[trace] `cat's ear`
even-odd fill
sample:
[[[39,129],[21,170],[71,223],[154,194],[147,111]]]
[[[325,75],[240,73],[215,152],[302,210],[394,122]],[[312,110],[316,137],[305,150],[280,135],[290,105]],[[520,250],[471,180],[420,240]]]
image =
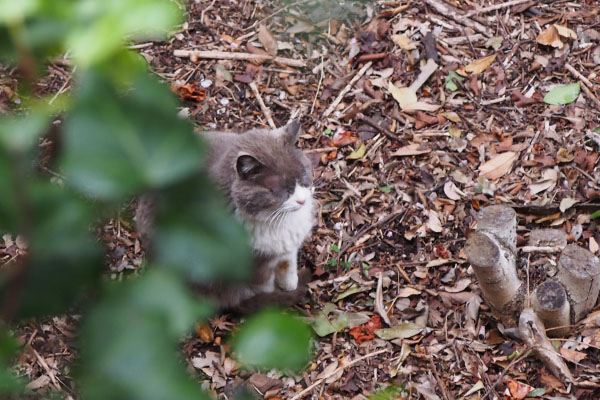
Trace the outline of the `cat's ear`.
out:
[[[260,172],[264,165],[257,160],[257,159],[250,155],[245,153],[238,154],[236,161],[236,169],[237,173],[240,178],[245,180],[250,178]]]
[[[300,131],[301,126],[298,120],[293,120],[286,125],[283,129],[283,133],[286,144],[295,145],[299,137]]]

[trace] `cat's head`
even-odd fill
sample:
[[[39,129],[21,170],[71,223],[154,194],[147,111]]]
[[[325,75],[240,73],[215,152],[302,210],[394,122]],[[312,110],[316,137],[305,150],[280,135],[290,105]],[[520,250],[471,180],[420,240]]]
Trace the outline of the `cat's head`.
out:
[[[297,212],[307,207],[312,207],[312,170],[310,162],[301,150],[295,146],[300,132],[300,125],[296,120],[283,127],[273,130],[251,130],[241,135],[233,162],[235,176],[232,187],[232,199],[237,210],[247,216],[257,220],[268,220],[278,213],[288,213]]]

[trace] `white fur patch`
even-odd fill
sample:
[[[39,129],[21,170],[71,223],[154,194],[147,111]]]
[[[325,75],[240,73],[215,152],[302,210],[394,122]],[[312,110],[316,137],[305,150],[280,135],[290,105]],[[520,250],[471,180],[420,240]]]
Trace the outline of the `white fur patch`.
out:
[[[268,214],[257,220],[252,221],[249,227],[252,234],[252,244],[254,249],[265,254],[278,255],[282,256],[287,255],[296,254],[301,245],[312,229],[314,212],[314,202],[310,188],[300,186],[296,185],[294,192],[278,211]]]

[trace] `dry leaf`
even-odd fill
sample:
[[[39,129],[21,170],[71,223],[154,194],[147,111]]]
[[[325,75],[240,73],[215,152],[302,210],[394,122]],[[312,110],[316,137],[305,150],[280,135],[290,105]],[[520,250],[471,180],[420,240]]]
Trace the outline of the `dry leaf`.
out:
[[[396,34],[391,36],[392,41],[403,50],[413,50],[417,48],[417,44],[405,35],[398,35]]]
[[[393,153],[391,153],[391,156],[410,156],[423,154],[431,152],[431,149],[418,143],[412,143],[408,145],[401,147]]]
[[[559,208],[562,213],[564,213],[564,212],[575,204],[579,202],[579,201],[574,199],[570,197],[566,197],[561,200]]]
[[[559,35],[568,39],[577,39],[577,33],[570,29],[565,26],[554,24],[553,26],[555,27]]]
[[[432,231],[437,233],[441,232],[443,228],[438,215],[436,211],[429,209],[428,214],[429,219],[427,223],[427,227]]]
[[[549,189],[553,188],[556,184],[558,179],[558,175],[557,171],[553,168],[547,168],[542,171],[542,179],[530,185],[529,189],[532,194],[536,194]]]
[[[580,352],[566,348],[562,347],[561,346],[560,351],[561,355],[567,360],[572,362],[574,363],[578,363],[580,362],[587,357],[587,353]]]
[[[406,298],[413,295],[419,295],[423,292],[410,287],[404,287],[398,291],[397,296],[401,298]]]
[[[537,43],[558,48],[562,48],[564,44],[560,39],[557,28],[553,24],[539,34],[536,39]]]
[[[594,238],[593,236],[589,238],[589,244],[588,249],[589,247],[590,252],[594,253],[598,252],[599,248],[599,246],[597,242]]]
[[[391,322],[387,314],[383,301],[383,292],[382,294],[383,286],[383,277],[381,271],[379,274],[376,292],[375,303],[375,309],[385,322],[389,326],[391,326]]]
[[[513,163],[517,157],[517,152],[508,151],[497,155],[488,161],[480,165],[480,176],[492,180],[497,179],[509,172],[511,168]]]
[[[461,199],[466,194],[456,187],[456,186],[453,182],[449,180],[444,185],[444,192],[449,199],[457,201]]]
[[[524,399],[531,390],[533,390],[533,387],[521,382],[512,379],[508,379],[507,384],[512,399],[517,400]]]
[[[441,106],[418,101],[415,92],[410,88],[405,87],[403,88],[398,88],[390,81],[388,84],[388,91],[392,94],[393,98],[397,101],[403,111],[437,111]]]
[[[466,75],[467,73],[471,73],[476,75],[480,74],[484,71],[495,61],[497,54],[493,54],[493,55],[482,58],[477,60],[458,70],[457,72],[461,74]]]
[[[359,147],[359,148],[355,150],[345,158],[351,160],[355,160],[360,159],[364,156],[366,151],[366,147],[364,143],[362,143]]]
[[[264,47],[268,54],[272,56],[276,56],[278,48],[276,40],[268,29],[264,24],[259,24],[258,35],[258,39]]]

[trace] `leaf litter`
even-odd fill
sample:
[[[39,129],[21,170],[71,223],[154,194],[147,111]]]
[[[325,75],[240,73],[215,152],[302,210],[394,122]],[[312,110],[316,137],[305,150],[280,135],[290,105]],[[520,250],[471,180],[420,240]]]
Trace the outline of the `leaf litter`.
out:
[[[515,358],[526,346],[499,331],[489,310],[473,300],[479,293],[462,250],[478,209],[499,202],[515,205],[519,216],[518,239],[525,242],[530,229],[553,226],[564,230],[571,240],[597,252],[600,238],[595,211],[600,210],[598,159],[600,40],[595,2],[493,2],[483,5],[432,0],[420,2],[387,1],[343,3],[331,0],[283,3],[275,2],[189,2],[189,19],[168,43],[154,43],[139,50],[154,71],[179,93],[188,118],[205,129],[242,130],[268,124],[267,117],[249,83],[254,81],[277,126],[285,124],[292,113],[299,113],[304,131],[300,143],[314,161],[316,195],[320,204],[318,226],[302,251],[300,263],[314,270],[309,302],[296,306],[319,334],[314,358],[301,376],[240,370],[227,342],[240,317],[224,314],[184,339],[180,352],[206,388],[222,398],[243,385],[268,398],[292,399],[316,383],[304,396],[321,393],[324,398],[354,398],[399,387],[412,389],[412,398],[459,398],[463,396],[570,396],[580,399],[598,399],[597,353],[593,350],[600,332],[596,323],[579,324],[571,337],[557,345],[584,386],[565,386],[532,358]],[[71,343],[79,323],[76,316],[59,316],[20,327],[18,333],[28,348],[18,361],[17,373],[28,378],[33,392],[61,391],[78,398],[70,383],[69,366],[78,353]],[[98,231],[107,248],[108,275],[115,280],[138,272],[144,252],[127,217],[110,221]],[[267,54],[257,65],[248,60],[174,57],[174,49]],[[69,69],[56,64],[42,79],[39,90],[54,94],[67,84]],[[0,109],[8,109],[18,88],[9,71],[0,70]],[[7,238],[0,242],[0,263],[7,263],[26,251]],[[306,68],[289,65],[289,59],[304,61]],[[360,77],[356,75],[369,61],[371,65]],[[329,250],[336,243],[339,253]]]

